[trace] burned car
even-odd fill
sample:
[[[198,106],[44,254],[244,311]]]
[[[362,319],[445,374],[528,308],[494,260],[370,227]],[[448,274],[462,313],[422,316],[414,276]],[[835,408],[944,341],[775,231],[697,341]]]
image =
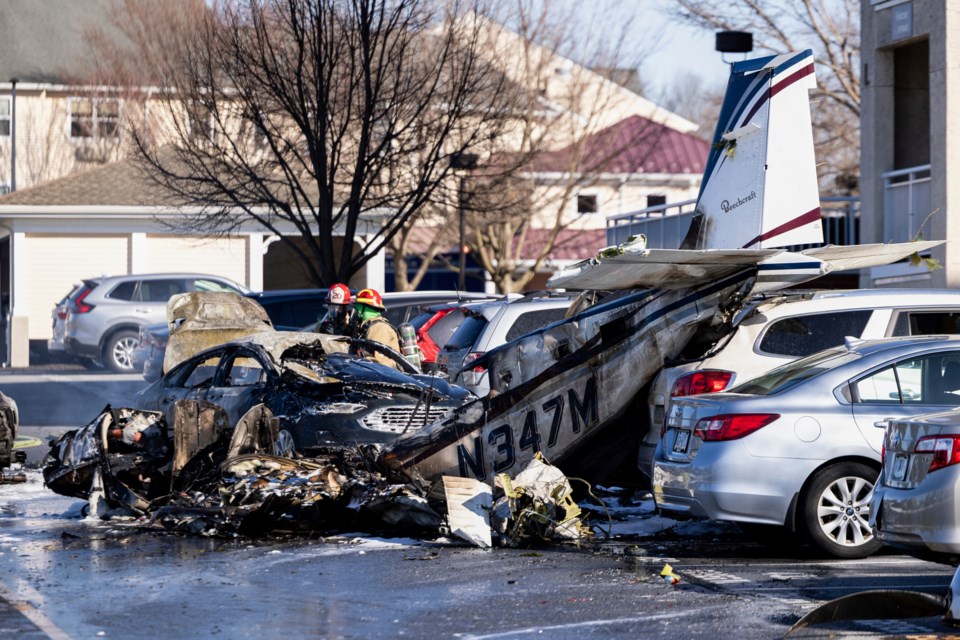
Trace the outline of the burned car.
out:
[[[280,454],[308,450],[313,447],[392,442],[399,434],[412,433],[437,420],[473,396],[468,391],[431,376],[417,374],[402,355],[372,342],[364,347],[376,349],[395,359],[404,368],[402,372],[350,354],[358,341],[324,334],[266,331],[208,349],[186,359],[138,395],[136,409],[162,413],[169,424],[173,424],[172,411],[179,401],[192,400],[212,411],[214,421],[233,426],[253,405],[264,404],[279,421]]]
[[[0,469],[9,467],[16,457],[13,450],[17,434],[18,426],[18,408],[16,402],[11,398],[0,392]]]

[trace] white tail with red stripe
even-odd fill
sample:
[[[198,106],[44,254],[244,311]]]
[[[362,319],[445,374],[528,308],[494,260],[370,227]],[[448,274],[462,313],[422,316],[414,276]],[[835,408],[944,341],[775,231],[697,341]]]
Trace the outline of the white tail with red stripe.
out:
[[[692,226],[681,249],[759,249],[823,242],[808,92],[816,86],[812,52],[808,51],[754,59],[734,64],[708,160]]]

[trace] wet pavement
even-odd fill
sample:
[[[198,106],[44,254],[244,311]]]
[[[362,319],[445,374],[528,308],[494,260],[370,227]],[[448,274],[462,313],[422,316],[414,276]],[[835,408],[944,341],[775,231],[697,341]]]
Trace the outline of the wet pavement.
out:
[[[351,534],[327,538],[258,540],[222,539],[143,533],[132,521],[105,522],[83,518],[84,502],[55,495],[44,488],[38,471],[31,470],[26,485],[0,485],[0,638],[263,638],[304,636],[322,638],[525,638],[530,637],[781,638],[796,620],[822,602],[853,592],[879,588],[904,588],[944,594],[954,569],[890,553],[855,561],[823,560],[798,546],[747,537],[734,525],[675,521],[655,515],[650,499],[620,500],[614,510],[613,538],[600,544],[483,551],[446,539],[423,541]],[[123,386],[133,393],[147,384],[136,377],[100,373],[43,371],[0,374],[0,387],[40,417],[25,419],[22,432],[45,440],[92,420]],[[873,620],[832,624],[802,631],[791,638],[875,638],[960,634],[937,617],[905,621]],[[670,563],[681,582],[672,587],[659,576],[664,564]],[[51,419],[42,409],[65,404],[73,408]],[[607,528],[606,515],[598,509],[591,522]],[[38,461],[46,447],[27,449],[31,462]]]
[[[306,637],[329,638],[525,638],[529,637],[758,638],[782,637],[793,623],[817,604],[852,591],[895,585],[943,593],[954,570],[890,553],[859,561],[822,560],[802,548],[760,544],[745,537],[736,526],[674,521],[658,517],[647,499],[614,510],[614,538],[597,545],[481,550],[445,539],[426,541],[350,534],[327,538],[250,541],[142,533],[130,521],[102,522],[82,518],[83,502],[48,493],[34,470],[25,485],[0,485],[0,582],[6,605],[0,607],[0,636],[47,638],[186,638],[209,637],[240,638]],[[951,631],[939,618],[915,621],[847,623],[802,632],[798,637],[895,637],[901,633],[932,634]],[[659,576],[664,563],[670,562],[681,582],[672,587]]]

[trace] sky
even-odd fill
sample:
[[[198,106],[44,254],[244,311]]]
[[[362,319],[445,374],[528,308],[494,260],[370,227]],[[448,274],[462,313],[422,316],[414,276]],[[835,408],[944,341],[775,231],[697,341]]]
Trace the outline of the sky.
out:
[[[725,85],[729,74],[729,67],[723,60],[722,55],[715,50],[715,33],[672,22],[655,9],[654,2],[641,0],[636,3],[641,9],[636,19],[644,25],[644,29],[648,28],[661,35],[660,42],[654,51],[645,57],[640,69],[642,78],[645,84],[651,86],[653,96],[666,89],[673,77],[685,71],[694,73],[702,78],[709,85]]]

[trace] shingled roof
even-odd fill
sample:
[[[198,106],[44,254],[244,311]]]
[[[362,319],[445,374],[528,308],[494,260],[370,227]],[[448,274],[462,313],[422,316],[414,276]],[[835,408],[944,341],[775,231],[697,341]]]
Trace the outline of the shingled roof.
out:
[[[0,196],[0,205],[65,206],[155,206],[174,205],[168,195],[153,182],[133,159],[127,159],[68,175],[39,185]]]
[[[592,135],[582,142],[556,151],[540,154],[531,164],[531,171],[565,173],[573,171],[578,173],[597,172],[620,174],[643,173],[678,174],[703,174],[710,144],[692,134],[681,132],[638,115],[633,115]],[[575,155],[578,151],[582,156],[579,163],[574,162]]]

